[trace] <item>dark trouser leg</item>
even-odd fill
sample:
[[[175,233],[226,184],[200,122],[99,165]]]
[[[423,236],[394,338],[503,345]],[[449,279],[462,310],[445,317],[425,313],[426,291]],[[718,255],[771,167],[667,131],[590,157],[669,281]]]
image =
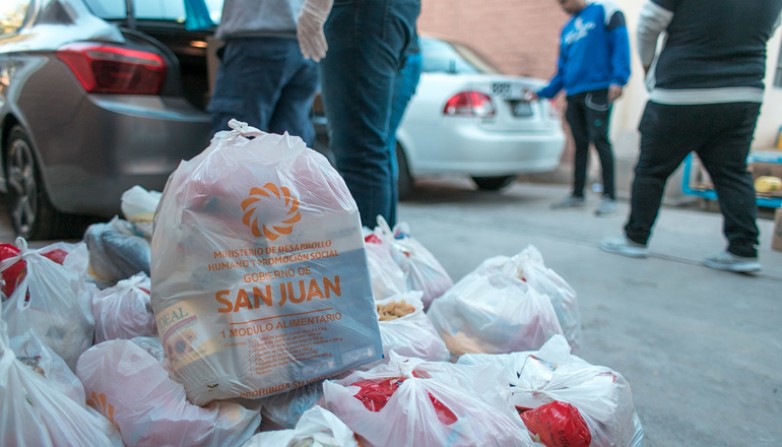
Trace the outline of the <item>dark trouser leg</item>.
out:
[[[608,198],[615,199],[614,166],[614,158],[609,135],[611,107],[608,103],[607,90],[599,90],[587,94],[585,100],[586,121],[589,131],[589,139],[594,144],[600,160],[603,185],[603,196]]]
[[[683,106],[665,106],[651,102],[647,104],[640,123],[641,141],[640,152],[632,185],[630,215],[625,226],[625,234],[631,241],[646,245],[658,214],[667,179],[681,163],[697,142],[697,128],[687,129],[694,116],[685,112],[690,108]]]
[[[703,118],[719,130],[697,151],[714,184],[723,217],[723,232],[728,242],[727,250],[736,255],[746,257],[756,257],[759,232],[756,223],[757,207],[752,175],[747,170],[747,158],[761,104],[747,103],[735,103],[710,106],[713,111]]]
[[[574,142],[575,149],[574,158],[573,186],[572,193],[572,197],[583,197],[586,180],[586,175],[589,151],[589,131],[584,101],[586,94],[577,94],[567,97],[566,117]]]
[[[281,90],[279,98],[269,123],[269,132],[281,134],[284,132],[301,137],[310,148],[313,144],[315,139],[315,131],[310,117],[314,98],[318,85],[318,65],[311,60],[304,60],[300,53],[297,41],[292,39],[293,46],[287,48],[289,56],[286,66],[286,83]]]

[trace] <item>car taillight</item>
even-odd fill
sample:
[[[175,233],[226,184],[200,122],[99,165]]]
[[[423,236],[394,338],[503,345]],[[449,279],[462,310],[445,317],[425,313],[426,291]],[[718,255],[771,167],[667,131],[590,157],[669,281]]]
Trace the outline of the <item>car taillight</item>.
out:
[[[466,91],[455,94],[447,100],[443,112],[445,115],[454,116],[488,117],[493,117],[496,112],[494,104],[490,96],[481,92],[475,91]]]
[[[155,95],[159,93],[166,74],[166,65],[161,56],[155,53],[113,46],[98,44],[79,43],[66,45],[57,50],[57,57],[68,66],[86,91],[92,93]]]

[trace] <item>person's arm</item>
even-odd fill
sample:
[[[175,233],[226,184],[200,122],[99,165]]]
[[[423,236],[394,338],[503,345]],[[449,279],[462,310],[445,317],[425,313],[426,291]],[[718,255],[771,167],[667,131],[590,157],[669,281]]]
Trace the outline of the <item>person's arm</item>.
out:
[[[607,28],[609,36],[611,51],[611,83],[609,87],[609,93],[608,98],[611,103],[620,97],[624,86],[627,82],[631,73],[629,38],[624,15],[621,10],[616,9],[607,19]]]
[[[643,6],[640,15],[636,33],[638,52],[644,71],[647,73],[656,55],[658,38],[662,32],[666,30],[673,18],[675,6],[677,2],[674,0],[647,0]]]
[[[547,86],[540,89],[534,93],[533,99],[537,99],[538,97],[547,98],[552,98],[558,94],[564,87],[564,73],[566,65],[565,53],[560,45],[560,50],[557,63],[557,72],[550,80]]]

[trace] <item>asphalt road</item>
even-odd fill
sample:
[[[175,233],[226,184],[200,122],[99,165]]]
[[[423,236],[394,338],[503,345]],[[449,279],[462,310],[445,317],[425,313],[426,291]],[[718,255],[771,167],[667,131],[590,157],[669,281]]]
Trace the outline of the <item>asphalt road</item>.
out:
[[[720,215],[695,206],[663,208],[650,245],[652,256],[642,261],[599,252],[597,245],[603,237],[618,235],[627,213],[627,203],[621,201],[618,214],[599,218],[591,213],[600,198],[590,195],[587,209],[551,211],[548,205],[568,193],[566,186],[518,183],[502,193],[479,193],[466,181],[431,181],[421,185],[416,199],[400,205],[400,220],[410,224],[412,234],[436,256],[457,282],[489,256],[516,254],[531,244],[540,249],[548,267],[559,273],[577,292],[582,318],[584,346],[578,354],[590,363],[607,366],[622,374],[632,386],[636,408],[646,431],[646,447],[704,446],[782,446],[782,292],[782,252],[771,251],[772,212],[765,210],[758,222],[761,232],[761,260],[765,269],[758,275],[750,276],[714,271],[699,264],[704,256],[723,248]],[[6,220],[0,221],[0,241],[13,240]]]

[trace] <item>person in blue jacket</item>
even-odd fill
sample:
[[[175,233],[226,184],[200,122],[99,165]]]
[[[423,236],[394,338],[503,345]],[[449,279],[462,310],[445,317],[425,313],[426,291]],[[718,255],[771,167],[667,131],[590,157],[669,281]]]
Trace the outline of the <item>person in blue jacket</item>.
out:
[[[557,0],[563,10],[572,16],[561,31],[557,71],[544,88],[532,93],[532,98],[553,98],[564,89],[567,99],[566,118],[575,144],[573,189],[570,196],[552,206],[554,208],[580,207],[585,205],[584,192],[590,143],[594,144],[600,160],[602,173],[603,198],[595,212],[598,216],[616,212],[613,153],[609,133],[609,122],[613,102],[620,97],[631,73],[628,33],[623,12],[612,2],[579,0]]]

